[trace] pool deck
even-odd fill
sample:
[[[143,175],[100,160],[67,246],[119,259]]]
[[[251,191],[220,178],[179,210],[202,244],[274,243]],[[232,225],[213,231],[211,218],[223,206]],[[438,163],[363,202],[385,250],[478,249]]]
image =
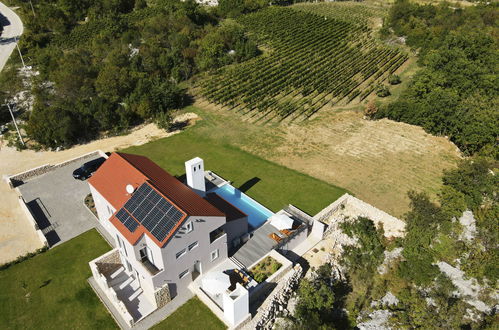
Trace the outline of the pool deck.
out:
[[[240,249],[236,251],[232,257],[236,259],[248,269],[254,263],[273,249],[273,248],[279,244],[275,240],[271,239],[268,235],[277,231],[277,229],[269,223],[266,223],[254,231],[252,236]]]

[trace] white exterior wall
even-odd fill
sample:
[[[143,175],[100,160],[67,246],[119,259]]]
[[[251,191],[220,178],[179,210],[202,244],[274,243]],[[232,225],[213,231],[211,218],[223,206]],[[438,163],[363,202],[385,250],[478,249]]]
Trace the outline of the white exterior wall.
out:
[[[241,284],[237,283],[236,288],[232,293],[223,293],[223,304],[224,316],[231,325],[233,326],[238,324],[248,317],[249,311],[249,293]]]
[[[129,262],[134,270],[139,274],[139,279],[144,292],[153,303],[155,303],[154,292],[168,283],[170,287],[170,292],[174,297],[179,290],[185,290],[192,281],[192,274],[196,261],[200,260],[203,273],[227,258],[228,254],[227,249],[227,235],[225,234],[211,244],[209,234],[212,231],[225,224],[225,217],[209,217],[197,218],[189,217],[182,226],[164,248],[160,248],[154,241],[144,234],[135,245],[130,244],[118,230],[112,224],[109,229],[109,232],[116,241],[116,246],[120,247],[116,237],[119,236],[124,243],[126,252],[120,248],[120,253],[123,259],[123,265],[127,268],[125,260]],[[149,247],[152,253],[155,266],[161,271],[153,276],[145,267],[140,260],[140,250],[146,246]],[[197,241],[198,246],[177,259],[175,254]],[[217,249],[219,254],[218,258],[212,262],[210,259],[211,252]],[[193,231],[188,233],[185,230],[186,223],[193,221]],[[179,274],[186,270],[189,270],[189,274],[181,279],[179,279]]]
[[[102,224],[106,223],[107,221],[112,215],[116,211],[108,201],[90,184],[89,185],[90,189],[95,205],[98,216],[99,219]],[[105,228],[108,229],[108,227]]]
[[[204,196],[206,191],[205,183],[204,170],[204,162],[201,158],[197,157],[185,162],[186,177],[187,181],[187,185],[192,188],[193,191],[202,196]]]
[[[167,244],[163,250],[163,261],[166,266],[164,274],[159,278],[155,279],[155,284],[162,286],[166,283],[170,284],[170,291],[174,296],[178,290],[184,290],[192,281],[192,272],[197,261],[201,262],[202,273],[206,273],[211,268],[227,258],[228,254],[227,249],[227,235],[225,234],[212,243],[210,243],[209,233],[225,224],[225,217],[190,217],[184,223],[183,228],[179,229],[172,240]],[[198,242],[198,246],[177,259],[176,254],[194,242]],[[212,251],[218,249],[219,256],[216,260],[211,261],[210,256]],[[186,223],[193,221],[193,231],[188,233],[185,230]],[[190,274],[179,280],[179,274],[188,269]]]

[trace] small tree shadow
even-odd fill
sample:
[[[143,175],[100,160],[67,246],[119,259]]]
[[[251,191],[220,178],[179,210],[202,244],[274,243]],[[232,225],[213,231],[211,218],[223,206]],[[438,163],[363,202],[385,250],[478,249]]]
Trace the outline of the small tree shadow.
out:
[[[45,281],[38,287],[41,288],[42,288],[50,284],[52,280],[50,279],[49,279]]]

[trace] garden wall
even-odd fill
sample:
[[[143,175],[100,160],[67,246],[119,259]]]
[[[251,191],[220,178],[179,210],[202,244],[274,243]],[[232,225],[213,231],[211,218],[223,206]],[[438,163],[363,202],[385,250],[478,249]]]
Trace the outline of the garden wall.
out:
[[[63,162],[54,165],[48,164],[43,165],[23,172],[8,176],[5,178],[10,187],[14,188],[24,183],[24,181],[28,180],[32,178],[49,172],[72,163],[77,162],[83,159],[99,156],[106,158],[109,158],[104,152],[100,150],[94,151]]]

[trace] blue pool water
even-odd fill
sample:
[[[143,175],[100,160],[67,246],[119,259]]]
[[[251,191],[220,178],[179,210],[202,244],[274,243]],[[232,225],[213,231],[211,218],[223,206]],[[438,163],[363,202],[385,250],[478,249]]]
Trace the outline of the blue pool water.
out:
[[[263,224],[269,217],[273,215],[273,212],[272,212],[243,193],[239,190],[228,184],[215,188],[211,191],[216,193],[246,214],[248,215],[248,222],[251,227],[255,229]]]

